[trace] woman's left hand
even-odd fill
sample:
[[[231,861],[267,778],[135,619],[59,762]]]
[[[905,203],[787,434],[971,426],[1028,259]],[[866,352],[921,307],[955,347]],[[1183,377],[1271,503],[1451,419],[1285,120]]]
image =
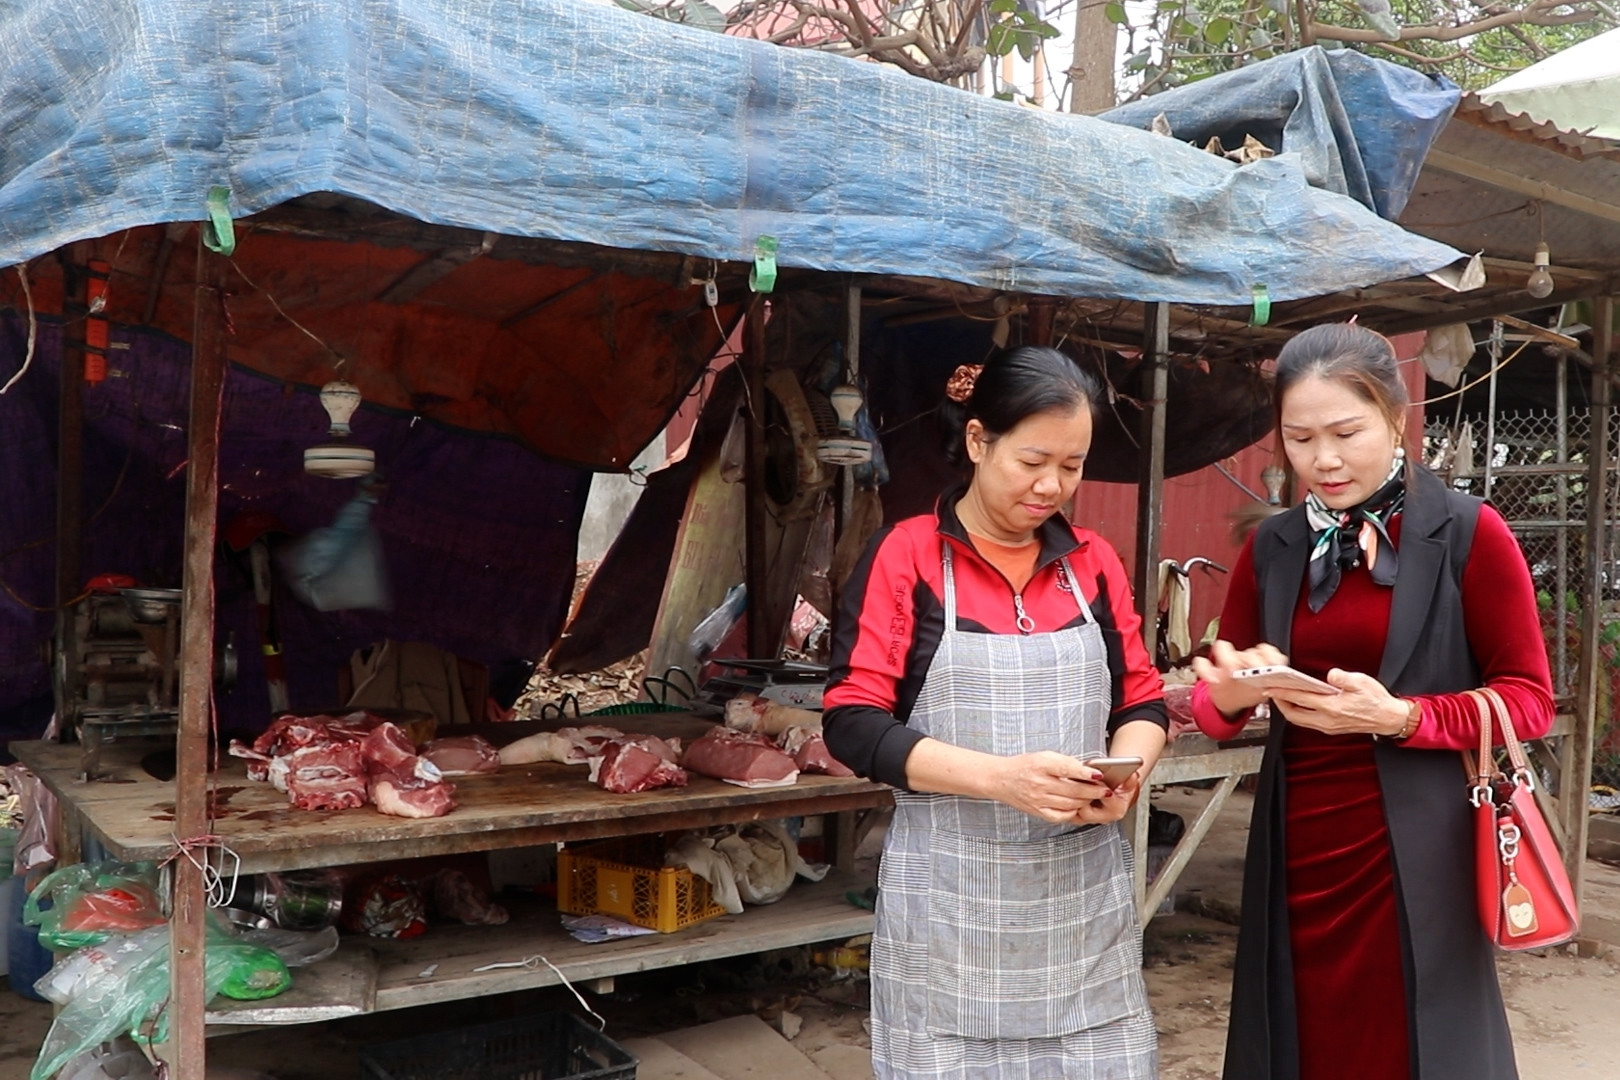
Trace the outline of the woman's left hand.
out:
[[[1139,795],[1141,783],[1141,770],[1101,798],[1092,800],[1077,811],[1075,819],[1078,824],[1095,824],[1121,821]]]
[[[1272,700],[1288,722],[1333,735],[1360,733],[1394,735],[1405,727],[1409,706],[1405,701],[1391,694],[1375,677],[1359,672],[1350,672],[1335,668],[1328,673],[1326,681],[1342,690],[1338,695],[1301,692],[1279,692],[1272,695]]]

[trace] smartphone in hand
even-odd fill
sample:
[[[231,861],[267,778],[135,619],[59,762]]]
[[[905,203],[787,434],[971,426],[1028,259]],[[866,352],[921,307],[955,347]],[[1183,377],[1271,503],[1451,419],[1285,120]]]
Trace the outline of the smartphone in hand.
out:
[[[1143,764],[1143,759],[1137,756],[1117,757],[1104,757],[1100,756],[1081,760],[1083,764],[1099,771],[1102,775],[1102,782],[1111,789],[1117,788],[1132,776]]]
[[[1270,665],[1239,670],[1233,673],[1233,679],[1255,685],[1266,691],[1278,690],[1335,695],[1341,693],[1340,689],[1324,681],[1305,674],[1287,665]]]

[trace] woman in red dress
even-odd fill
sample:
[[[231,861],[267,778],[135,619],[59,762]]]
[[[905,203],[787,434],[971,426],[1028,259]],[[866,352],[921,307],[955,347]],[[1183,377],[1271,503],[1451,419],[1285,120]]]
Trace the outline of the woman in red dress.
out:
[[[1488,684],[1500,692],[1524,738],[1543,736],[1554,719],[1550,679],[1529,568],[1500,514],[1406,460],[1402,445],[1407,398],[1392,349],[1384,337],[1352,324],[1306,330],[1283,347],[1276,371],[1279,431],[1294,472],[1309,491],[1303,504],[1262,524],[1235,568],[1211,659],[1199,662],[1193,709],[1202,730],[1218,739],[1234,736],[1264,699],[1272,703],[1272,723],[1251,827],[1225,1080],[1511,1080],[1517,1075],[1492,953],[1476,915],[1471,822],[1460,750],[1479,745],[1478,715],[1462,691]],[[1232,677],[1240,668],[1285,663],[1337,686],[1337,695],[1264,688]]]

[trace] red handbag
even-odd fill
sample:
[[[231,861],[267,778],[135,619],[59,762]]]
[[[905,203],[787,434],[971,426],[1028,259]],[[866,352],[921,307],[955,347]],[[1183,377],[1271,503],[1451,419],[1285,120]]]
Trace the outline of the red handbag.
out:
[[[1477,889],[1479,912],[1484,931],[1498,948],[1515,951],[1553,946],[1571,940],[1579,930],[1579,915],[1574,893],[1560,854],[1534,797],[1534,777],[1503,700],[1492,688],[1468,691],[1480,713],[1481,744],[1478,758],[1466,750],[1462,756],[1472,784],[1471,799],[1476,815]],[[1502,774],[1492,752],[1492,717],[1503,736],[1513,775]]]

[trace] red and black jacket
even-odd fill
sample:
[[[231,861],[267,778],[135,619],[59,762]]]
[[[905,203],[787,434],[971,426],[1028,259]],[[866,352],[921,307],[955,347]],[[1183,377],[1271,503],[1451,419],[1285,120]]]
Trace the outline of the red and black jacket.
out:
[[[845,587],[836,623],[824,716],[825,737],[832,754],[859,774],[902,788],[906,787],[905,761],[922,735],[906,725],[939,644],[944,629],[942,543],[951,544],[957,597],[957,629],[964,632],[1018,634],[1012,583],[974,549],[954,510],[963,488],[942,496],[934,514],[909,518],[875,534]],[[1104,639],[1113,684],[1109,733],[1131,720],[1149,720],[1169,729],[1160,680],[1144,646],[1127,576],[1118,554],[1098,535],[1054,515],[1037,532],[1041,547],[1036,572],[1021,596],[1037,634],[1078,626],[1084,621],[1072,594],[1062,583],[1060,560],[1067,557]]]

